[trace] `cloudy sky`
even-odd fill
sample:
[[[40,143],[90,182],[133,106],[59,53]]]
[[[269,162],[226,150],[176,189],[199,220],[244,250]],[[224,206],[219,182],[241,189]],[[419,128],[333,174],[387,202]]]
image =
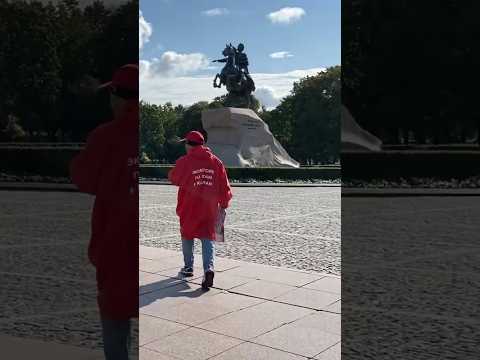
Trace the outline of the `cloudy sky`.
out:
[[[140,18],[139,25],[141,70],[140,83],[141,99],[151,103],[162,104],[166,102],[187,105],[203,100],[208,101],[226,92],[225,88],[215,89],[212,85],[214,75],[221,70],[222,64],[212,63],[211,60],[222,58],[221,52],[228,41],[235,45],[243,41],[250,64],[249,69],[258,89],[255,94],[266,107],[271,108],[277,106],[281,98],[290,92],[293,82],[304,76],[317,73],[326,67],[340,64],[340,0],[299,0],[295,1],[273,0],[181,0],[141,0],[140,5]]]

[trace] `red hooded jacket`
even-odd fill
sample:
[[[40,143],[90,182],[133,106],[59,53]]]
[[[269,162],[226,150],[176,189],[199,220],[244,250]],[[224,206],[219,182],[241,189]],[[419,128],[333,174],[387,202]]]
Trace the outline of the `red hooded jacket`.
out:
[[[71,179],[81,191],[95,196],[91,225],[91,236],[88,254],[91,262],[96,267],[98,292],[98,301],[101,315],[111,319],[126,319],[138,316],[138,277],[139,255],[138,251],[139,231],[138,158],[138,110],[131,112],[123,118],[102,125],[93,131],[88,139],[86,147],[71,163]]]
[[[180,219],[181,236],[185,239],[206,239],[215,240],[215,224],[218,214],[219,206],[223,208],[227,208],[232,197],[232,194],[226,171],[221,161],[212,153],[210,149],[204,146],[193,147],[188,154],[178,159],[175,166],[169,173],[169,180],[175,185],[179,186],[177,209],[177,214]]]

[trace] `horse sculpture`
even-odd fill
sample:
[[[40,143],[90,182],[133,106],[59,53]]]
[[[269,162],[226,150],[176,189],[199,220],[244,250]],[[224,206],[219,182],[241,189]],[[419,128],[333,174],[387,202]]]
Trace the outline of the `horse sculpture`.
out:
[[[219,74],[216,74],[212,85],[216,88],[221,88],[223,84],[226,88],[230,94],[241,96],[249,96],[255,89],[255,85],[253,80],[248,73],[248,60],[245,53],[243,53],[244,45],[239,43],[238,49],[228,43],[222,53],[225,58],[216,60],[212,61],[226,63]]]

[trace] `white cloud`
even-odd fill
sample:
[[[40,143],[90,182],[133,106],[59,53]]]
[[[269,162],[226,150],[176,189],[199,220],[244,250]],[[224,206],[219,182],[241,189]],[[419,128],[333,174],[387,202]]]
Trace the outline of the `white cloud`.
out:
[[[202,14],[206,16],[212,17],[213,16],[218,16],[225,15],[229,14],[229,10],[225,8],[214,8],[208,10],[202,11]]]
[[[274,108],[279,105],[282,97],[278,95],[274,89],[272,87],[268,86],[263,86],[261,87],[257,87],[254,93],[254,95],[267,110],[273,109]]]
[[[142,78],[147,79],[149,76],[150,78],[150,67],[151,61],[141,60],[139,62],[139,78],[142,79]]]
[[[163,53],[160,58],[155,58],[150,61],[142,60],[141,63],[142,68],[141,71],[145,77],[153,77],[157,76],[168,77],[181,76],[200,70],[207,69],[210,63],[206,56],[200,53],[181,54],[173,51],[168,51]]]
[[[146,21],[141,11],[139,13],[139,48],[142,49],[144,45],[148,42],[150,38],[153,33],[153,28],[151,24]]]
[[[174,105],[181,104],[187,106],[199,101],[210,101],[214,98],[222,95],[226,93],[225,88],[218,89],[213,87],[212,84],[214,75],[186,76],[168,77],[152,70],[150,62],[141,61],[140,66],[140,98],[150,103],[161,104],[171,101]],[[282,73],[255,73],[251,74],[256,84],[257,91],[253,94],[258,97],[262,104],[269,109],[276,107],[280,102],[282,98],[289,94],[292,89],[294,82],[308,75],[313,75],[325,70],[324,68],[311,68],[313,69],[298,70]]]
[[[294,55],[287,51],[278,51],[280,52],[275,52],[270,54],[269,56],[273,59],[283,59],[291,57]]]
[[[289,24],[297,21],[301,19],[306,13],[304,9],[299,7],[285,7],[279,10],[268,14],[267,16],[272,23]]]

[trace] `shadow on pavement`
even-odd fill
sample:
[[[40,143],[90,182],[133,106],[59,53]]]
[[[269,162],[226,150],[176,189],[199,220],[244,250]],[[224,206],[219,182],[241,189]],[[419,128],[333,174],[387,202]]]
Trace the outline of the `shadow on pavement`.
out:
[[[191,284],[185,281],[185,279],[181,278],[179,273],[179,278],[169,278],[145,285],[139,287],[140,298],[139,305],[140,308],[148,305],[158,300],[166,298],[174,298],[178,297],[193,298],[199,297],[207,293],[208,291],[198,288],[192,291]]]

